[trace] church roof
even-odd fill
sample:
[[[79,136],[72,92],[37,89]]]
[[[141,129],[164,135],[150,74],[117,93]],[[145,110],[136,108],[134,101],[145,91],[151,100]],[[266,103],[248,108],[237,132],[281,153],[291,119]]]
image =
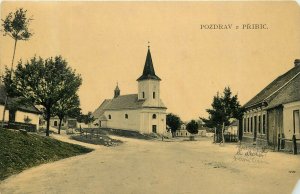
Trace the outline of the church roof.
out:
[[[162,80],[157,76],[156,76],[152,60],[150,49],[148,47],[148,50],[145,63],[143,73],[137,80],[138,81],[151,79],[156,80],[160,80],[158,81]]]
[[[245,108],[249,108],[260,104],[265,102],[268,104],[268,108],[274,107],[279,105],[282,104],[300,100],[300,88],[299,90],[300,84],[300,67],[299,65],[295,65],[295,67],[291,69],[282,75],[277,78],[267,86],[260,92],[244,105]]]
[[[142,108],[142,106],[145,101],[146,100],[138,100],[138,94],[129,94],[127,95],[122,95],[112,99],[108,99],[104,100],[100,106],[93,112],[93,115],[95,118],[99,118],[103,115],[106,110],[111,110],[130,109],[135,109]]]
[[[92,114],[95,118],[100,118],[101,114],[102,116],[103,114],[104,113],[106,109],[105,109],[107,106],[111,101],[111,99],[105,99],[101,104]]]

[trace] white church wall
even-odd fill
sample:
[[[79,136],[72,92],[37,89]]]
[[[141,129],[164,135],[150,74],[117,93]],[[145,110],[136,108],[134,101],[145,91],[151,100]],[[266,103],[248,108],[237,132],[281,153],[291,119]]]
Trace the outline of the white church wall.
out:
[[[108,120],[107,123],[107,127],[112,128],[120,129],[135,130],[139,130],[140,123],[140,119],[139,110],[131,110],[127,109],[129,110],[109,110],[105,111],[105,115]],[[129,115],[128,116],[128,119],[125,118],[125,114]],[[109,116],[109,114],[111,116],[111,120]]]
[[[152,126],[155,125],[156,125],[156,132],[162,134],[166,132],[166,116],[165,109],[161,109],[147,108],[148,109],[143,109],[141,113],[141,124],[140,126],[141,132],[146,133],[152,133]],[[153,119],[153,114],[157,115],[155,119]]]
[[[138,86],[138,91],[139,99],[146,99],[147,99],[147,103],[152,106],[160,106],[160,85],[158,80],[142,80],[144,81],[139,81]],[[155,98],[153,98],[153,92],[155,92]],[[145,94],[144,98],[143,97],[143,91]]]

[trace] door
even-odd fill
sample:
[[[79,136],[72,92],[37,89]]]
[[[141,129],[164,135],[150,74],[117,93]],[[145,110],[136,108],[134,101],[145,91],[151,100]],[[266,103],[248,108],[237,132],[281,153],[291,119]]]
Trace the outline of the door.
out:
[[[294,134],[299,134],[300,132],[300,123],[299,114],[299,110],[294,110],[293,113],[293,119],[294,125],[293,123],[294,127]]]
[[[157,126],[156,125],[152,125],[152,131],[153,133],[157,133]]]
[[[9,122],[15,122],[15,118],[16,112],[15,110],[9,110]]]

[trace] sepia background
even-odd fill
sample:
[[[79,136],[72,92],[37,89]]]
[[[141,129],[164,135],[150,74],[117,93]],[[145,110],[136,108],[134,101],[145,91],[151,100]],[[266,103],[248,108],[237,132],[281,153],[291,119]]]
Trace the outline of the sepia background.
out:
[[[222,92],[225,86],[230,86],[234,93],[238,93],[239,99],[242,105],[278,76],[293,67],[294,58],[300,58],[300,9],[296,2],[1,2],[1,18],[21,7],[25,8],[34,19],[30,27],[35,35],[27,42],[18,42],[16,54],[16,60],[27,60],[35,55],[46,58],[51,56],[60,55],[67,59],[69,65],[82,75],[83,83],[79,92],[83,112],[94,111],[104,99],[113,97],[113,91],[118,81],[122,94],[137,93],[137,84],[136,79],[141,75],[145,61],[148,41],[150,41],[152,57],[156,73],[162,80],[161,85],[161,97],[168,108],[167,112],[172,112],[181,116],[183,120],[207,116],[205,109],[209,108],[213,97],[218,91]],[[240,25],[249,23],[254,24],[267,24],[268,30],[200,30],[200,24],[227,24]],[[10,66],[13,48],[12,38],[0,36],[0,69],[3,73],[5,64]]]

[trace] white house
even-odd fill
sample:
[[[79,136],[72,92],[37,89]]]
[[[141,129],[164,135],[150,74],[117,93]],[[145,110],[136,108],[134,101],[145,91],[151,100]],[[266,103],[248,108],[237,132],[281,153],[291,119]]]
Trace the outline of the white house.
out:
[[[39,118],[40,112],[35,106],[31,105],[32,106],[26,105],[15,105],[17,100],[16,98],[8,98],[6,111],[5,114],[5,118],[4,120],[7,125],[8,121],[11,123],[14,123],[18,125],[26,124],[30,124],[35,125],[35,129],[36,131],[39,127]],[[0,85],[0,118],[2,122],[4,107],[6,97],[6,93],[4,85]]]
[[[231,135],[238,135],[238,120],[233,120],[230,124],[230,125],[225,128],[225,131],[229,133]]]
[[[160,98],[160,83],[161,79],[155,74],[155,72],[149,47],[148,46],[148,50],[145,63],[143,72],[141,76],[137,79],[138,85],[138,93],[134,94],[120,95],[120,90],[118,84],[114,91],[114,98],[104,100],[100,106],[93,112],[93,116],[98,120],[100,127],[106,128],[110,128],[132,130],[138,131],[144,133],[159,133],[161,134],[166,132],[166,107]]]

